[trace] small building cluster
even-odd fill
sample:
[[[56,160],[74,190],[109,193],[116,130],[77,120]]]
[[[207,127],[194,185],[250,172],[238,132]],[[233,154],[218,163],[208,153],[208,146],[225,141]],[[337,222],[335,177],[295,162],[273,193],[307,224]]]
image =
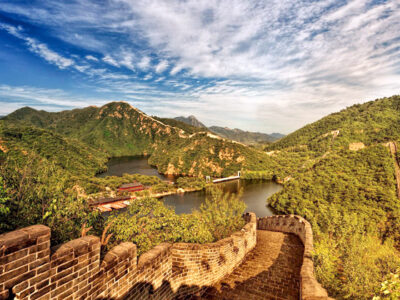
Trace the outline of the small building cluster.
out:
[[[124,184],[119,187],[118,187],[117,191],[120,192],[135,192],[144,190],[144,186],[139,182],[133,182],[135,183],[130,183]]]
[[[90,204],[92,206],[103,212],[111,211],[114,209],[119,209],[124,208],[129,205],[129,201],[136,198],[133,196],[119,196],[115,197],[106,197],[100,198]],[[121,185],[117,190],[120,194],[124,192],[136,192],[144,190],[146,188],[139,182],[132,182],[134,183],[129,183]]]

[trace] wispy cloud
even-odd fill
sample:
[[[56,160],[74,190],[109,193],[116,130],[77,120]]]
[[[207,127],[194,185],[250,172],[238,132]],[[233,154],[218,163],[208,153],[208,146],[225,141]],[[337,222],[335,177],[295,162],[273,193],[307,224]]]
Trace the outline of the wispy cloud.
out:
[[[75,63],[73,59],[64,57],[54,51],[49,49],[47,45],[43,43],[41,43],[35,39],[27,36],[22,32],[22,28],[0,23],[0,29],[6,30],[10,34],[24,41],[27,45],[30,51],[40,56],[48,62],[54,64],[60,69],[64,69],[71,66]]]
[[[96,61],[97,63],[98,59],[99,58],[97,58],[92,55],[86,55],[85,57],[87,60]]]
[[[155,72],[157,73],[161,73],[165,71],[167,69],[169,65],[168,61],[164,60],[163,60],[159,62],[155,68]]]
[[[332,0],[311,1],[295,0],[264,1],[236,0],[187,1],[173,0],[111,0],[101,4],[96,0],[64,1],[49,0],[35,5],[22,5],[14,2],[0,3],[0,11],[15,14],[27,22],[50,29],[49,34],[82,49],[82,59],[70,56],[35,37],[29,36],[19,27],[3,24],[0,28],[24,41],[29,50],[61,69],[72,69],[88,76],[91,85],[126,97],[149,109],[149,113],[178,114],[188,112],[197,114],[209,123],[225,124],[246,129],[289,132],[330,112],[354,103],[400,92],[400,2],[396,0],[377,1],[365,0],[338,1]],[[84,47],[81,42],[86,40],[93,46]]]
[[[107,63],[113,66],[117,67],[121,66],[120,65],[114,58],[109,55],[107,55],[103,57],[102,60]]]

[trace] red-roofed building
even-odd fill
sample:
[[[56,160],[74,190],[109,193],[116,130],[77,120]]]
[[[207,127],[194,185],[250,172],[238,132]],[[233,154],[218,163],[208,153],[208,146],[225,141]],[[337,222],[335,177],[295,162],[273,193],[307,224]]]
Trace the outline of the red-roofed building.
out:
[[[139,182],[135,182],[133,183],[129,183],[121,185],[118,189],[118,192],[135,192],[144,190],[144,186],[140,183]]]

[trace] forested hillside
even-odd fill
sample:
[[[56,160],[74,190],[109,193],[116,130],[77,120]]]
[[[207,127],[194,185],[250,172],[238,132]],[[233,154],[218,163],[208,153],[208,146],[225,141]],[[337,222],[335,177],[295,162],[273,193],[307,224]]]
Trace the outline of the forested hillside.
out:
[[[96,180],[92,177],[104,168],[107,158],[112,156],[150,154],[149,161],[164,173],[198,176],[230,176],[242,169],[245,178],[275,179],[285,187],[267,201],[280,213],[301,215],[311,222],[315,235],[315,248],[314,259],[318,278],[331,295],[339,299],[369,299],[379,291],[381,283],[400,266],[400,202],[397,197],[394,159],[387,146],[388,141],[400,143],[400,97],[395,96],[353,106],[308,125],[268,146],[262,151],[218,137],[205,130],[175,120],[150,117],[125,103],[118,102],[96,107],[53,113],[24,108],[0,120],[0,148],[1,152],[0,213],[4,226],[1,230],[37,223],[47,224],[55,230],[53,240],[62,241],[79,232],[82,222],[102,225],[97,215],[89,210],[84,195],[85,191],[99,191],[102,180]]]
[[[295,132],[267,147],[269,155],[279,161],[289,156],[293,159],[291,164],[299,166],[290,171],[290,175],[284,183],[284,189],[271,197],[268,202],[280,213],[301,215],[312,223],[315,236],[315,261],[318,278],[332,296],[342,299],[370,299],[379,289],[382,282],[388,278],[391,272],[395,272],[400,264],[400,257],[396,248],[400,250],[400,201],[397,197],[394,161],[387,146],[388,141],[400,142],[400,97],[394,96],[350,107],[337,113],[332,114]]]
[[[215,133],[224,138],[236,141],[244,144],[251,145],[260,143],[265,144],[273,142],[279,139],[264,133],[244,131],[236,128],[234,130],[226,127],[212,126],[208,129]]]
[[[198,132],[203,132],[207,131],[207,128],[203,127],[198,127],[191,125],[179,120],[170,118],[162,118],[155,116],[151,116],[155,119],[167,125],[169,125],[174,127],[179,128],[183,130],[187,133],[192,134]]]
[[[367,145],[388,141],[389,139],[400,140],[400,96],[394,96],[389,98],[384,98],[362,104],[355,105],[336,113],[327,116],[292,133],[273,144],[267,148],[271,150],[277,150],[299,145],[306,145],[311,149],[322,151],[327,150],[329,146],[333,145],[335,149],[341,147],[348,147],[348,143],[358,142],[362,142]],[[334,136],[334,143],[331,142]],[[338,134],[334,133],[338,130]]]
[[[231,175],[248,166],[256,166],[255,162],[262,164],[266,168],[265,162],[271,160],[263,153],[229,141],[224,141],[209,134],[199,132],[206,131],[173,119],[152,118],[124,102],[113,102],[100,107],[90,107],[55,113],[50,113],[29,108],[21,108],[3,119],[5,123],[39,127],[51,130],[65,136],[77,139],[105,153],[109,156],[150,155],[150,162],[158,168],[160,172],[173,174],[208,175],[214,176]],[[193,165],[193,160],[201,156],[201,160]]]
[[[101,227],[102,221],[97,222],[99,215],[89,209],[87,202],[81,195],[82,189],[76,183],[83,178],[88,178],[100,171],[104,170],[107,159],[107,155],[77,140],[64,137],[52,131],[29,126],[10,125],[0,120],[0,154],[1,158],[0,173],[0,232],[35,224],[46,224],[52,228],[52,238],[56,243],[78,236],[81,225],[89,220]]]

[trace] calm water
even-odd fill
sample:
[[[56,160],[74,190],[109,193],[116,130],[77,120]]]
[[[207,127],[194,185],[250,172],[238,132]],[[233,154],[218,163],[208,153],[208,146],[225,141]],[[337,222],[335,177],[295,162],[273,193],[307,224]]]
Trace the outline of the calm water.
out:
[[[243,192],[241,199],[246,203],[247,207],[246,211],[254,212],[258,217],[269,216],[275,214],[266,205],[266,201],[268,197],[282,189],[281,186],[271,181],[240,180],[237,180],[228,182],[215,184],[222,187],[224,191],[232,193],[237,193],[241,187]],[[200,191],[181,194],[176,194],[164,197],[165,204],[175,207],[176,213],[189,213],[194,209],[198,209],[205,199],[207,191],[204,190]]]
[[[271,181],[247,180],[236,180],[228,182],[215,184],[222,187],[225,192],[236,193],[242,188],[243,192],[242,198],[247,206],[247,210],[256,213],[258,217],[269,216],[274,214],[266,205],[266,201],[268,197],[282,189],[281,186]],[[158,173],[156,168],[149,165],[147,161],[148,158],[143,156],[133,156],[127,157],[112,158],[108,163],[108,171],[98,175],[99,177],[112,176],[122,176],[123,173],[133,174],[137,173],[150,176],[156,176],[163,180],[175,181],[176,177],[172,176],[166,176]],[[194,209],[198,209],[205,199],[207,191],[201,191],[172,195],[162,198],[166,204],[175,208],[176,214],[189,213]]]
[[[144,175],[152,176],[156,176],[163,180],[171,181],[175,181],[176,177],[172,175],[165,175],[158,173],[156,168],[148,164],[148,157],[144,156],[126,156],[124,157],[119,157],[111,158],[107,164],[108,168],[107,172],[102,173],[98,175],[98,177],[115,176],[121,176],[125,173],[132,174],[136,174],[136,173]]]

